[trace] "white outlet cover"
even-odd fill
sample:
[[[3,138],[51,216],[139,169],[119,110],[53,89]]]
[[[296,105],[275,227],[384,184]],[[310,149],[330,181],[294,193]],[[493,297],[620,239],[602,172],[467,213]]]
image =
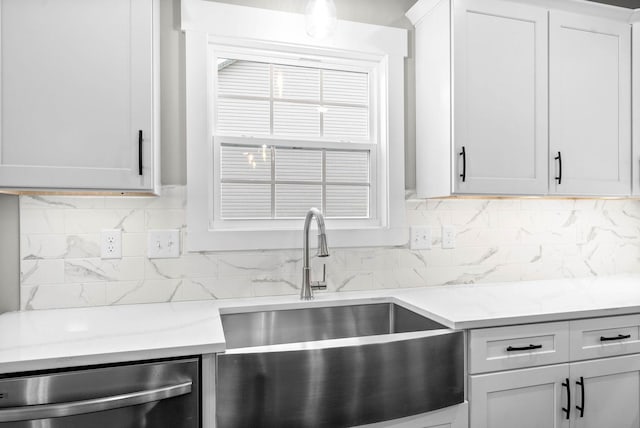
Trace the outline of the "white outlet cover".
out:
[[[102,229],[101,232],[101,259],[118,259],[122,258],[122,229]]]
[[[180,231],[177,229],[171,229],[167,230],[148,230],[147,251],[147,256],[149,259],[160,258],[178,258],[180,255]]]
[[[431,249],[431,231],[430,227],[426,226],[410,226],[410,249],[414,250]]]
[[[450,225],[442,226],[442,249],[454,249],[456,245],[456,230],[455,226]]]

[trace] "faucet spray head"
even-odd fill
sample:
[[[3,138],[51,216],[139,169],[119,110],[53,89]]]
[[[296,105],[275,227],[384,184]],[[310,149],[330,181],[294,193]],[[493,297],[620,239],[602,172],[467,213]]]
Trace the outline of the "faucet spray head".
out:
[[[318,236],[318,251],[317,256],[320,257],[328,257],[329,255],[328,247],[327,242],[327,238],[325,233],[320,233]]]

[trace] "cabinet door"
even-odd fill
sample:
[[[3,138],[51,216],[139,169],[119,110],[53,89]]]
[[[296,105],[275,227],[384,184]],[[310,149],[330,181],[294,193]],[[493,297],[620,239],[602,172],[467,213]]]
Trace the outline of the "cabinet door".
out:
[[[640,426],[640,354],[627,356],[603,359],[571,364],[570,369],[571,378],[574,390],[574,400],[575,404],[572,416],[572,428],[592,428],[613,427],[636,428]],[[575,406],[584,407],[584,412],[579,411]],[[582,379],[584,387],[576,383]]]
[[[632,33],[632,89],[632,140],[632,192],[634,196],[640,195],[640,23],[634,23]]]
[[[515,3],[487,0],[456,0],[454,4],[454,142],[454,193],[528,194],[545,194],[548,188],[547,169],[547,114],[548,108],[547,85],[547,10]]]
[[[569,422],[562,408],[568,405],[567,388],[562,385],[568,381],[569,373],[569,364],[567,364],[470,376],[469,388],[470,416],[470,428],[569,428]]]
[[[152,62],[153,0],[0,0],[0,36],[1,62],[0,187],[129,190],[148,190],[153,188],[153,95]],[[138,146],[142,131],[142,147]],[[141,151],[142,172],[139,167]]]
[[[631,111],[630,28],[629,24],[592,17],[552,11],[550,15],[550,169],[550,193],[576,195],[626,195],[630,194],[631,170]]]

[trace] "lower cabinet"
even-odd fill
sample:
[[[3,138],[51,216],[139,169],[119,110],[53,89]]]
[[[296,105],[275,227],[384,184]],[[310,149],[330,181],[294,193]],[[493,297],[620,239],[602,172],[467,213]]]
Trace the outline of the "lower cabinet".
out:
[[[569,364],[556,365],[470,376],[469,388],[470,414],[470,428],[565,428],[570,426],[563,409],[567,407],[567,388],[562,385],[568,383],[569,371]]]
[[[640,428],[640,354],[602,359],[469,376],[470,428],[596,428],[611,427]]]

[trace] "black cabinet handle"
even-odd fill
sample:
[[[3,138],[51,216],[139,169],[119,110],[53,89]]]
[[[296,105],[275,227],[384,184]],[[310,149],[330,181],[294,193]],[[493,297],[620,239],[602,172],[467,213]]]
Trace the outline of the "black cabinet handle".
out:
[[[142,176],[143,174],[143,162],[142,158],[143,152],[142,154],[143,146],[143,131],[139,129],[138,136],[138,165],[139,175]]]
[[[523,351],[528,350],[541,349],[542,347],[542,345],[541,344],[537,345],[530,344],[530,345],[522,347],[515,347],[511,346],[507,347],[506,351],[508,352],[517,351]]]
[[[576,381],[576,385],[580,386],[581,388],[581,406],[576,405],[576,409],[580,411],[580,418],[584,417],[585,399],[585,391],[584,380],[582,376],[581,376],[579,381]]]
[[[458,156],[462,156],[462,172],[460,175],[461,179],[462,177],[462,182],[465,182],[466,180],[466,153],[465,148],[463,145],[461,151]]]
[[[558,153],[556,157],[553,159],[558,160],[558,164],[559,168],[558,170],[559,174],[555,178],[558,182],[558,184],[561,184],[562,176],[562,162],[561,153],[559,150]]]
[[[563,406],[562,411],[566,412],[566,417],[567,421],[570,417],[571,399],[570,387],[568,378],[566,378],[566,381],[562,383],[562,387],[566,387],[567,395],[567,406],[565,409]]]
[[[609,341],[613,341],[620,340],[628,339],[632,336],[629,334],[625,335],[619,334],[617,336],[613,337],[609,337],[601,336],[600,339],[601,342]]]

